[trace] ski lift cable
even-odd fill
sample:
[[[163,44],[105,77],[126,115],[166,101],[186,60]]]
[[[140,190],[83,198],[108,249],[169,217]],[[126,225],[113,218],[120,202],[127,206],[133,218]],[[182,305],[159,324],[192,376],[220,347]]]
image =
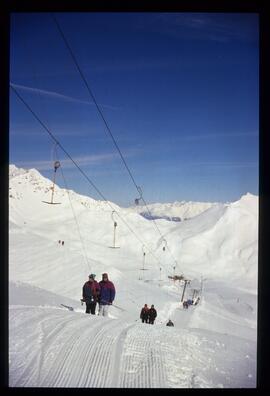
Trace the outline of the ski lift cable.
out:
[[[124,219],[114,208],[107,199],[95,185],[80,167],[73,159],[70,155],[65,149],[59,141],[55,138],[53,134],[35,113],[27,103],[17,91],[11,83],[10,86],[13,91],[20,100],[26,107],[31,113],[34,117],[47,132],[51,137],[53,141],[55,141],[62,150],[72,162],[75,166],[86,179],[95,190],[111,208],[111,209],[115,211],[121,220],[125,223],[128,228],[135,236],[139,241],[140,243],[145,245],[146,246],[148,245],[142,241],[132,229],[129,225]],[[154,254],[150,248],[148,246],[148,250],[158,263],[160,265],[161,265],[159,261]]]
[[[51,15],[64,42],[69,51],[72,58],[83,81],[96,107],[106,127],[106,128],[109,133],[118,152],[131,178],[135,186],[139,193],[139,190],[134,178],[128,166],[118,145],[105,118],[99,106],[91,89],[90,88],[88,83],[85,77],[71,48],[64,33],[59,24],[54,14],[52,12]]]
[[[71,201],[69,191],[68,189],[66,180],[64,175],[62,165],[60,168],[62,175],[63,180],[65,185],[69,200],[73,214],[78,230],[79,236],[83,247],[84,255],[85,260],[90,270],[88,257],[86,251],[82,238],[80,231],[78,222]],[[51,159],[53,163],[54,163],[59,160],[57,153],[57,147],[59,143],[58,141],[54,141],[54,144],[51,151]],[[32,62],[32,59],[30,55],[30,62],[32,69],[34,77],[35,82],[35,86],[38,86],[38,81],[37,72],[36,68]],[[41,91],[38,91],[39,103],[43,103],[44,104],[43,98],[40,92]],[[139,191],[140,195],[140,199],[142,199],[142,191],[140,187],[137,187],[138,192]],[[29,54],[31,53],[30,49],[28,45],[30,43],[26,43],[26,47],[28,50]],[[48,118],[46,121],[47,125],[48,123]],[[46,106],[43,105],[43,110]]]
[[[35,118],[42,126],[48,133],[51,137],[58,145],[67,156],[80,171],[84,176],[99,195],[106,201],[108,200],[106,198],[101,192],[94,184],[85,173],[77,164],[70,155],[47,127],[40,119],[31,108],[17,91],[14,87],[13,84],[10,84],[11,89],[14,91],[17,96],[24,104],[27,108],[32,114]]]
[[[64,182],[69,201],[73,215],[77,228],[79,236],[80,239],[85,261],[88,267],[90,272],[91,272],[91,266],[89,265],[89,261],[85,246],[80,230],[79,224],[76,216],[74,208],[72,204],[70,195],[66,179],[64,175],[63,169],[62,166],[60,168],[63,180],[64,180]],[[57,152],[56,155],[57,157]]]
[[[51,158],[53,163],[56,163],[54,162],[59,161],[57,154],[57,149],[58,143],[56,142],[54,142],[51,152]]]
[[[119,147],[104,116],[99,106],[91,89],[90,88],[88,83],[81,69],[73,51],[54,13],[51,13],[52,19],[53,19],[62,38],[72,58],[81,77],[100,115],[106,127],[107,131],[108,131],[119,154],[128,172],[135,187],[139,193],[141,198],[143,201],[150,215],[150,211],[142,195],[141,188],[137,184],[127,163]],[[154,223],[161,237],[163,237],[155,221],[154,219]],[[173,258],[172,254],[169,248],[168,250],[177,266],[178,264],[174,257]]]
[[[177,261],[173,255],[170,249],[169,248],[167,240],[166,242],[166,246],[170,254],[173,259],[174,262],[179,269],[178,261],[177,263]],[[153,219],[154,224],[160,235],[163,241],[165,239],[157,225],[155,219]],[[149,215],[151,215],[149,208],[148,208],[147,204],[144,199],[143,196],[141,198],[144,203]]]

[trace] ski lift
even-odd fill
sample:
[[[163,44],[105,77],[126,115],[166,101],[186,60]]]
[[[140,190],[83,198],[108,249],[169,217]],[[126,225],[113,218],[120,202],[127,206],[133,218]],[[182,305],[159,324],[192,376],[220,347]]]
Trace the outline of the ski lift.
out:
[[[146,252],[144,250],[144,245],[142,246],[143,258],[143,267],[140,269],[144,271],[145,270],[147,270],[147,268],[145,268],[145,260]]]
[[[161,280],[162,282],[161,275],[162,268],[160,266],[159,271],[160,271],[159,282],[159,286],[161,286]]]
[[[182,295],[181,300],[182,303],[183,301],[185,292],[187,284],[188,285],[190,285],[191,280],[187,279],[183,279],[184,281],[184,286]]]
[[[59,161],[55,161],[54,164],[54,169],[53,186],[51,188],[52,191],[51,200],[50,202],[46,201],[42,201],[43,203],[50,204],[62,204],[59,202],[53,202],[54,190],[56,174],[57,169],[60,167],[60,163]]]
[[[148,270],[148,268],[145,268],[145,259],[146,253],[144,249],[144,245],[142,246],[143,258],[143,264],[142,268],[139,269],[142,271]],[[139,277],[139,280],[143,279],[143,271],[142,273],[142,277]]]
[[[119,246],[115,246],[115,238],[117,223],[114,218],[113,216],[115,211],[116,210],[113,210],[111,216],[112,219],[114,224],[114,229],[113,242],[113,246],[110,246],[110,248],[120,248]]]
[[[165,238],[163,238],[163,240],[165,244],[162,249],[163,249],[163,251],[167,250],[164,248],[167,247],[167,242]]]
[[[135,199],[135,204],[136,206],[139,205],[140,201],[142,198],[142,191],[140,187],[138,185],[137,188],[140,194],[140,197]]]

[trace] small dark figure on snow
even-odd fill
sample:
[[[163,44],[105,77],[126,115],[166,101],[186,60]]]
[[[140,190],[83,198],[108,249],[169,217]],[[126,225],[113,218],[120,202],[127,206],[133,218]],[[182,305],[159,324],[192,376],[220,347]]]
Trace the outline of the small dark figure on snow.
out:
[[[61,244],[61,240],[58,240],[58,243]]]
[[[96,306],[100,293],[100,287],[98,282],[94,280],[95,276],[95,274],[90,274],[89,276],[89,280],[84,284],[82,293],[83,295],[82,302],[83,300],[86,304],[86,313],[95,315]]]
[[[140,316],[140,317],[142,321],[142,323],[146,322],[147,324],[149,320],[149,309],[147,305],[148,304],[145,304],[141,311]]]
[[[187,301],[184,301],[183,303],[183,307],[184,309],[188,309],[188,305],[189,306]]]
[[[157,312],[155,308],[154,309],[154,305],[151,305],[151,309],[150,307],[148,315],[149,317],[149,324],[154,324],[155,319],[157,315]]]
[[[169,319],[169,320],[166,325],[167,326],[174,326],[173,322]]]
[[[62,247],[64,245],[64,241],[62,241]]]

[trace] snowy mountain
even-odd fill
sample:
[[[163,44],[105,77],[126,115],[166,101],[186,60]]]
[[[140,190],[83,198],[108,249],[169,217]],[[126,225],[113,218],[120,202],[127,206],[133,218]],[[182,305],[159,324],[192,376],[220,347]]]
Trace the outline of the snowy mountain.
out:
[[[183,202],[165,203],[164,204],[158,203],[145,205],[141,205],[133,206],[130,210],[140,214],[146,218],[151,219],[158,219],[163,218],[170,221],[184,221],[189,219],[195,216],[216,205],[218,203],[198,202],[189,202],[181,201]]]
[[[10,386],[91,387],[159,387],[163,388],[232,387],[256,387],[257,281],[258,241],[258,197],[247,193],[236,202],[223,204],[217,203],[176,202],[172,204],[154,204],[147,206],[156,221],[145,219],[143,207],[122,208],[111,202],[98,201],[55,186],[54,201],[58,205],[50,205],[52,181],[45,178],[35,169],[25,170],[10,164],[9,203],[10,226],[9,224]],[[90,272],[94,272],[99,281],[103,272],[108,273],[116,288],[116,298],[107,318],[84,314],[85,307],[80,305],[81,289]],[[158,312],[155,326],[139,323],[139,311],[145,303],[154,304]],[[184,300],[199,295],[201,299],[199,304],[184,311],[181,301],[184,292]],[[189,282],[171,280],[174,274],[184,275]],[[175,325],[172,329],[164,325],[170,317]],[[179,217],[182,221],[169,221],[165,218]],[[75,309],[71,312],[61,304],[71,306]],[[63,247],[59,240],[66,242]]]

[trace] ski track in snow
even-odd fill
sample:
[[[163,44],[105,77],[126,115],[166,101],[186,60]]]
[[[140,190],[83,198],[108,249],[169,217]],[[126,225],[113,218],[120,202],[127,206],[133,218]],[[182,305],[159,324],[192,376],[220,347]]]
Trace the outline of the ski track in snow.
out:
[[[157,221],[161,228],[163,237],[159,239],[150,222],[130,209],[115,208],[128,216],[131,225],[143,236],[162,264],[162,277],[157,263],[146,255],[146,269],[150,270],[138,281],[138,272],[142,258],[140,246],[137,250],[133,239],[120,221],[117,242],[122,249],[107,249],[111,244],[111,213],[105,204],[73,193],[73,204],[92,263],[91,271],[96,272],[98,280],[103,272],[108,272],[116,287],[116,304],[123,305],[123,310],[112,307],[108,318],[84,314],[79,302],[81,287],[89,273],[89,266],[79,265],[84,262],[77,230],[66,193],[57,186],[54,198],[63,205],[44,205],[41,201],[49,199],[51,182],[34,170],[26,171],[11,167],[13,176],[10,180],[10,200],[9,277],[10,281],[9,340],[9,387],[112,388],[256,388],[257,246],[257,197],[248,194],[235,203],[213,205],[207,211],[202,204],[193,213],[193,204],[187,204],[189,220],[175,223],[161,219]],[[185,290],[185,298],[191,297],[195,289],[200,292],[201,303],[186,310],[178,305],[185,287],[182,283],[173,284],[166,277],[171,274],[170,250],[179,261],[179,271],[192,280]],[[158,313],[155,325],[143,324],[136,319],[144,302],[154,303]],[[167,216],[167,205],[158,204],[160,213]],[[60,303],[74,306],[74,312],[59,307]],[[175,327],[165,327],[169,317],[173,320]],[[59,239],[65,240],[65,247],[59,246]],[[91,228],[91,237],[89,237],[89,223]]]
[[[164,323],[152,325],[90,315],[83,313],[66,311],[60,308],[36,306],[10,306],[10,387],[25,387],[128,388],[198,388],[227,387],[234,382],[236,386],[254,386],[254,346],[248,341],[233,337],[201,330],[182,328],[182,329],[166,327]],[[182,321],[186,322],[193,311],[180,311]],[[238,366],[240,361],[242,366],[239,378],[233,375]],[[245,349],[249,351],[249,357],[244,353]]]
[[[31,315],[31,322],[26,316],[20,320],[24,333],[27,332],[27,326],[36,327],[35,341],[39,346],[38,353],[30,354],[28,359],[22,364],[23,370],[18,373],[17,366],[14,370],[11,363],[11,373],[16,373],[15,375],[11,374],[10,386],[69,387],[118,387],[118,380],[119,362],[116,361],[129,327],[136,325],[123,323],[108,318],[79,315],[70,314],[66,317],[58,310],[44,312],[44,308],[40,308],[33,314],[28,310]],[[11,308],[10,321],[13,322],[15,316],[18,323],[18,308]],[[45,323],[54,323],[54,328],[47,327]],[[12,356],[12,346],[10,355]]]
[[[127,337],[120,369],[120,387],[127,388],[152,388],[164,386],[164,363],[159,344],[156,342],[156,338],[151,337],[151,331],[154,329],[151,325],[143,324],[142,325],[138,325],[130,330]]]
[[[167,351],[169,344],[160,342],[160,325],[154,326],[146,324],[126,323],[108,318],[86,316],[78,313],[64,312],[60,309],[52,309],[40,307],[13,307],[10,310],[11,331],[14,331],[12,324],[16,315],[17,331],[20,325],[23,329],[18,333],[18,337],[24,336],[23,344],[28,341],[31,349],[31,342],[40,345],[34,353],[30,353],[25,361],[11,364],[10,386],[39,387],[90,387],[151,388],[168,387],[167,382],[174,386],[176,381],[178,387],[190,387],[192,370],[186,371],[179,376],[179,367],[176,369],[174,359],[170,362],[170,355],[171,351]],[[35,339],[30,342],[26,335],[28,326],[35,329]],[[168,360],[165,365],[164,358],[167,354]],[[18,370],[22,362],[23,371]],[[168,334],[168,327],[163,335]],[[185,349],[184,342],[181,348]],[[122,360],[117,360],[120,355]]]

